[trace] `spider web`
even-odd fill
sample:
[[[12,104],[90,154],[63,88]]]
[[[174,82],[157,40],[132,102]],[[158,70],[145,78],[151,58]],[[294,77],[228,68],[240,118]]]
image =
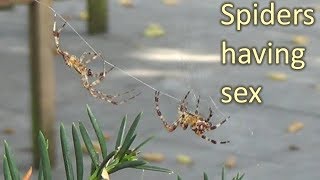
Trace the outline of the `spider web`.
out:
[[[93,47],[63,16],[51,7],[37,0],[33,0],[36,2],[49,8],[53,12],[56,17],[55,21],[61,20],[60,24],[65,22],[68,28],[72,29],[71,33],[75,33],[85,46],[89,48],[93,53],[100,54],[99,58],[103,63],[103,68],[107,71],[112,67],[119,72],[124,74],[133,80],[141,84],[148,89],[142,89],[142,91],[150,90],[154,92],[159,91],[162,96],[161,100],[162,104],[166,104],[168,105],[172,103],[170,99],[174,101],[174,106],[178,107],[178,103],[180,103],[182,97],[189,91],[191,91],[187,101],[188,103],[188,108],[190,112],[194,112],[198,97],[200,96],[200,102],[199,111],[202,116],[207,117],[209,112],[209,106],[213,111],[213,116],[211,120],[215,123],[220,122],[225,119],[230,120],[228,115],[221,111],[217,105],[215,99],[220,89],[213,83],[207,83],[212,81],[211,71],[215,70],[214,65],[210,61],[210,66],[205,66],[198,62],[200,56],[186,50],[191,48],[185,47],[168,52],[161,52],[167,55],[172,53],[171,58],[176,62],[174,67],[183,74],[171,82],[172,85],[180,81],[180,90],[177,94],[175,87],[169,88],[171,85],[160,84],[160,87],[152,85],[138,76],[132,74],[124,67],[120,67],[110,62],[101,51]],[[175,111],[167,112],[168,113],[168,119],[174,119],[172,115],[177,112]],[[94,68],[96,69],[102,69],[101,64]],[[189,44],[186,39],[185,45]],[[133,95],[130,92],[128,96]],[[83,53],[82,49],[79,53]],[[142,88],[138,88],[140,92]],[[152,96],[149,100],[153,100]],[[163,99],[163,96],[168,97]],[[163,75],[167,73],[168,72],[164,72]],[[70,51],[74,52],[76,51],[72,50]]]

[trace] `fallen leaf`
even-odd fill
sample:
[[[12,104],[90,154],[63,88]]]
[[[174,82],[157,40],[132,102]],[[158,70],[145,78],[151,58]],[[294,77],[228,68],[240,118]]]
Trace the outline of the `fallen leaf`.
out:
[[[146,153],[142,154],[142,158],[147,161],[150,162],[162,162],[165,158],[165,156],[161,153],[156,153],[152,152],[154,153]]]
[[[144,35],[147,37],[151,38],[155,38],[165,35],[165,31],[164,30],[161,26],[161,25],[154,23],[150,23],[152,24],[149,24],[147,28],[144,31]]]
[[[15,129],[11,128],[4,128],[3,131],[4,134],[10,135],[15,133],[16,132]]]
[[[129,8],[134,6],[134,4],[132,0],[119,0],[119,3],[121,6]]]
[[[233,156],[229,156],[226,160],[225,163],[225,167],[231,169],[236,167],[236,157],[232,155]]]
[[[297,122],[292,122],[294,123],[290,124],[287,130],[289,133],[296,133],[304,128],[304,124],[301,122],[295,121]]]
[[[81,11],[79,15],[80,20],[87,21],[89,19],[89,15],[87,11],[83,10],[85,11]]]
[[[108,173],[106,169],[107,168],[103,168],[103,170],[101,174],[101,175],[103,179],[104,180],[110,180],[109,174]]]
[[[23,180],[30,180],[32,175],[32,167],[30,167],[28,171],[27,171],[23,177]]]
[[[176,5],[181,1],[177,0],[162,0],[163,4],[170,6],[172,6]]]
[[[287,74],[280,72],[272,72],[267,75],[269,79],[277,81],[286,81],[288,78]]]
[[[296,35],[298,36],[294,36],[292,39],[292,42],[297,45],[305,45],[309,44],[309,40],[310,41],[308,36],[300,35]]]
[[[299,149],[301,148],[296,145],[289,145],[289,150],[292,151],[296,151],[301,150]]]
[[[320,84],[316,84],[312,86],[312,87],[318,91],[320,91]]]
[[[193,162],[190,156],[182,154],[178,154],[180,155],[177,155],[176,159],[179,164],[188,165],[194,164],[193,163]]]
[[[110,140],[111,139],[111,135],[109,133],[105,132],[104,135],[105,140]]]
[[[100,145],[99,142],[94,141],[93,144],[93,146],[96,152],[100,153],[101,151]],[[83,145],[82,143],[81,147],[82,151],[87,154],[88,154],[88,151],[84,143]]]

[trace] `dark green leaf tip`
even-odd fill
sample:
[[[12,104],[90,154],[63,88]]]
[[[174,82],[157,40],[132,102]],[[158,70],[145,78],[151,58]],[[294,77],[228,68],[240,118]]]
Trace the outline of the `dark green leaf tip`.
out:
[[[206,173],[204,171],[204,180],[208,180],[208,177]]]

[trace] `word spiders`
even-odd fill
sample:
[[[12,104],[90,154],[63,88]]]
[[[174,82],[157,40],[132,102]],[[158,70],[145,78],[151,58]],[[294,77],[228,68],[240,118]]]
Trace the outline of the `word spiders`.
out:
[[[86,65],[101,55],[94,52],[85,52],[78,58],[77,56],[70,54],[66,51],[62,50],[60,47],[60,34],[66,24],[65,21],[61,28],[57,29],[57,24],[54,20],[53,29],[53,34],[57,53],[62,56],[67,66],[74,69],[78,74],[80,74],[83,86],[87,89],[92,96],[99,99],[104,100],[114,105],[118,105],[126,102],[134,98],[140,94],[140,92],[126,99],[119,101],[114,100],[135,90],[128,91],[121,94],[112,95],[106,94],[94,88],[103,81],[108,73],[114,69],[113,67],[106,71],[105,66],[103,72],[97,73],[94,72],[89,68]],[[93,82],[89,82],[89,78],[95,78]],[[56,13],[55,18],[56,20]]]
[[[229,141],[221,141],[217,142],[216,140],[208,138],[204,133],[215,129],[219,127],[226,122],[227,118],[215,125],[210,122],[210,120],[213,116],[213,112],[211,108],[209,108],[209,117],[205,118],[199,114],[200,95],[197,100],[196,109],[194,113],[188,111],[186,104],[187,104],[186,100],[190,92],[189,90],[182,100],[179,106],[178,111],[178,116],[177,120],[170,124],[166,121],[162,114],[160,110],[159,103],[159,98],[160,92],[156,90],[155,94],[155,98],[156,112],[163,124],[166,129],[170,132],[174,131],[178,126],[181,126],[185,131],[190,125],[190,128],[195,134],[204,139],[214,144],[220,143],[221,144],[225,144],[231,142]]]

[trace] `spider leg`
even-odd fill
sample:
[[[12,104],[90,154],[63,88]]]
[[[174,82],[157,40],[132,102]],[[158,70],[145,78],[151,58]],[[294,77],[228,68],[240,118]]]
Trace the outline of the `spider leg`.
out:
[[[215,125],[213,125],[209,128],[212,130],[213,130],[219,127],[226,122],[229,117],[230,119],[230,116],[228,116],[228,117],[224,119],[224,120],[219,123]]]
[[[183,97],[182,104],[184,104],[187,98],[190,93],[190,91],[188,91],[184,98]]]
[[[226,144],[231,142],[229,141],[217,141],[213,139],[208,138],[206,135],[201,134],[197,135],[204,139],[214,144],[218,144],[216,143],[222,144]]]
[[[157,115],[158,115],[163,124],[166,129],[170,132],[174,131],[177,127],[178,125],[178,121],[176,121],[172,124],[167,123],[160,110],[159,103],[159,97],[160,93],[159,91],[155,91],[155,103],[156,107],[155,107]]]
[[[129,98],[121,101],[116,101],[114,100],[114,96],[106,94],[100,91],[95,89],[89,82],[88,80],[88,76],[86,75],[85,74],[82,78],[83,85],[89,92],[92,96],[99,99],[104,100],[112,104],[117,105],[123,104],[139,95],[140,93]]]
[[[101,55],[100,53],[98,54],[94,52],[84,52],[80,57],[80,62],[81,62],[86,59],[87,56],[93,56],[89,58],[85,61],[85,64],[87,64],[91,62],[93,60],[94,60]]]
[[[197,101],[195,113],[197,116],[199,113],[199,108],[200,100],[200,96],[199,94]]]
[[[91,62],[93,60],[94,60],[101,55],[100,53],[98,54],[94,53],[94,56],[86,61],[85,60],[85,64],[87,64]]]
[[[110,95],[109,95],[100,91],[95,89],[96,88],[91,87],[87,89],[89,90],[89,91],[92,96],[102,100],[104,100],[110,103],[115,105],[119,105],[125,103],[126,103],[141,94],[141,92],[138,93],[126,99],[122,99],[121,101],[117,101],[113,99],[118,96]]]
[[[98,78],[96,80],[91,83],[92,88],[93,87],[97,85],[103,81],[108,73],[112,71],[114,68],[113,66],[112,68],[111,68],[107,71],[103,70],[105,71],[98,73],[92,73],[92,75],[94,78]]]
[[[90,84],[91,87],[95,87],[96,86],[103,81],[108,73],[112,71],[115,67],[113,67],[108,70],[109,71],[104,71],[100,73],[93,73],[92,76],[98,79],[96,79],[96,80],[91,83]],[[130,93],[135,91],[135,89],[132,89],[123,93],[121,93],[114,95],[107,95],[114,98],[115,98],[129,94],[130,94]],[[141,94],[142,93],[138,93],[130,97],[126,100],[125,101],[126,103],[129,99],[130,100]]]
[[[208,117],[205,121],[205,122],[209,122],[213,115],[213,112],[210,106],[209,108],[209,116]]]
[[[187,111],[187,105],[186,107],[187,103],[186,100],[188,96],[190,93],[190,91],[188,91],[184,98],[182,100],[179,107],[179,111],[182,112],[182,113]]]
[[[192,132],[193,130],[195,134],[204,139],[214,144],[219,144],[217,143],[224,144],[231,142],[229,141],[219,141],[219,142],[213,139],[208,138],[204,133],[209,129],[207,128],[211,128],[209,127],[211,126],[207,127],[206,122],[205,124],[202,120],[201,122],[198,122],[197,125],[196,125],[192,127]],[[209,125],[211,124],[210,122]]]
[[[177,124],[178,124],[184,129],[182,130],[186,130],[187,129],[189,125],[187,121],[186,123],[184,120],[185,118],[185,114],[187,111],[187,104],[186,100],[190,92],[191,91],[188,91],[184,98],[182,100],[178,109],[180,117],[178,119]]]
[[[60,52],[60,55],[62,51],[60,49],[60,44],[59,42],[60,38],[60,34],[64,27],[65,27],[66,23],[65,21],[64,23],[57,31],[57,24],[55,20],[53,26],[53,34],[55,42],[56,48],[59,54]],[[55,13],[54,18],[56,19],[56,15]]]

